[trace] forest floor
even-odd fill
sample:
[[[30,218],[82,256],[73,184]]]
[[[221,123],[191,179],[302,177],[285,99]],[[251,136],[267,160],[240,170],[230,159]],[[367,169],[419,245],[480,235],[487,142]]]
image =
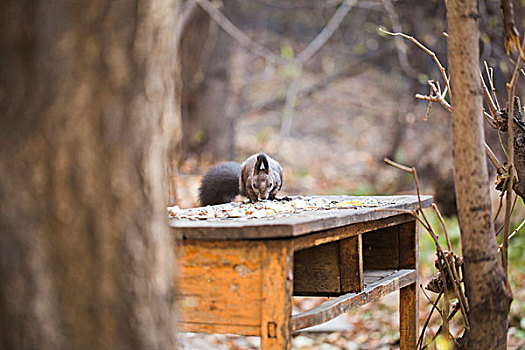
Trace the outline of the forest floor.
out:
[[[427,104],[414,99],[414,93],[427,91],[410,91],[399,77],[385,74],[377,70],[364,70],[360,75],[342,78],[304,99],[300,99],[296,105],[289,134],[281,135],[282,104],[272,109],[248,114],[237,120],[236,147],[237,160],[241,161],[252,154],[263,150],[280,162],[284,169],[284,186],[281,194],[345,194],[358,195],[414,193],[413,181],[409,175],[386,165],[382,160],[384,156],[393,157],[396,161],[418,168],[423,193],[434,194],[438,191],[452,193],[451,172],[450,117],[436,105],[426,120]],[[325,329],[295,334],[293,341],[293,349],[395,349],[399,347],[398,294],[396,293],[344,315]],[[522,232],[511,243],[511,281],[514,295],[509,334],[509,349],[525,349],[525,240]],[[181,334],[182,349],[258,349],[259,338],[222,335]],[[199,179],[209,165],[192,158],[181,165],[178,190],[179,206],[186,207],[195,206]],[[245,93],[248,104],[255,104],[277,95],[286,93],[286,78],[281,76],[269,80],[258,82]],[[420,279],[423,285],[435,273],[433,263],[435,252],[432,241],[424,231],[420,229]],[[459,252],[459,230],[456,217],[447,218],[448,230],[457,252]],[[430,302],[420,292],[420,325],[425,322],[431,308]],[[311,308],[319,299],[297,298],[294,305],[297,310]],[[434,315],[427,330],[428,340],[439,327],[438,316]],[[303,76],[302,87],[312,84],[319,78],[312,74]],[[525,215],[524,205],[518,205],[516,216],[517,225]],[[453,327],[457,332],[461,323],[460,317],[454,317]],[[449,207],[450,199],[441,194],[442,204]],[[499,195],[493,191],[492,196],[496,209]],[[435,228],[440,223],[434,218]]]

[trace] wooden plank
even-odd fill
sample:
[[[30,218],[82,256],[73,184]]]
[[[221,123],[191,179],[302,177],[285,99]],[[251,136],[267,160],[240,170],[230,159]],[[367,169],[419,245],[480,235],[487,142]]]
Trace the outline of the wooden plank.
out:
[[[340,256],[339,245],[339,241],[314,247],[294,253],[294,260],[293,271],[294,277],[294,296],[320,296],[341,295],[341,281],[339,261]]]
[[[352,292],[359,292],[363,290],[364,281],[363,276],[363,260],[361,235],[357,235],[340,241],[339,243],[341,291],[345,293]]]
[[[399,298],[400,306],[400,350],[414,349],[416,345],[419,332],[418,315],[418,276],[416,273],[416,279],[414,283],[401,289]],[[400,251],[399,264],[400,268],[412,268],[418,271],[418,226],[415,220],[404,224],[399,227],[399,241]]]
[[[235,325],[258,326],[261,318],[262,282],[262,260],[263,246],[262,242],[253,241],[249,242],[235,241],[179,241],[177,245],[177,255],[180,266],[180,277],[177,283],[177,302],[180,312],[180,322],[192,322],[206,324],[210,324],[210,330],[218,324],[227,325]]]
[[[391,275],[397,271],[398,270],[372,270],[366,271],[365,269],[364,274],[364,284],[365,288],[369,285],[381,279]]]
[[[418,305],[417,280],[412,284],[400,289],[399,299],[400,299],[399,309],[400,325],[400,350],[408,350],[415,349],[416,347],[419,330],[418,323]]]
[[[293,277],[293,241],[287,240],[264,241],[263,282],[262,280],[263,300],[261,307],[260,329],[261,339],[261,350],[289,350],[291,346],[290,320],[292,311]]]
[[[387,294],[414,283],[416,276],[416,271],[413,269],[403,269],[368,286],[362,292],[356,293],[351,293],[335,298],[331,299],[312,309],[292,316],[291,326],[292,332],[323,323],[357,307],[378,299]]]
[[[398,269],[399,265],[399,245],[398,234],[399,228],[398,226],[394,226],[363,234],[363,250],[364,270],[373,270],[377,269],[381,270],[388,269]]]
[[[401,214],[396,216],[365,222],[359,223],[337,228],[316,232],[295,238],[294,248],[296,251],[308,248],[314,246],[328,243],[351,237],[361,233],[373,231],[379,229],[402,224],[409,221],[413,221],[413,217],[408,214]]]
[[[260,336],[260,326],[237,325],[233,324],[212,324],[208,323],[186,322],[179,322],[177,328],[178,333],[179,332],[210,333],[219,334],[234,334],[248,336]]]
[[[418,241],[417,222],[414,220],[403,224],[399,226],[399,268],[401,269],[410,268],[414,269],[418,267]]]
[[[361,207],[357,209],[335,209],[304,212],[287,217],[271,219],[257,219],[245,221],[226,220],[217,222],[181,220],[170,220],[171,232],[179,239],[199,239],[208,240],[212,239],[229,240],[275,238],[297,237],[313,232],[325,230],[399,215],[399,212],[386,210],[393,209],[416,210],[418,206],[417,196],[378,196],[372,197],[368,196],[365,198],[387,199],[401,199],[405,202],[382,207],[380,209]],[[329,200],[362,200],[364,197],[354,196],[323,196]],[[432,202],[432,196],[422,196],[422,207],[429,207]]]

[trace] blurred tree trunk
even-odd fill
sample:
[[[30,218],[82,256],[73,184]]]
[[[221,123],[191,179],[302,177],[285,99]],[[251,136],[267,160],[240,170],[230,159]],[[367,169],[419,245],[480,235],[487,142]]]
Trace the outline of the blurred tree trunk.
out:
[[[175,2],[170,0],[116,2],[107,0],[47,1],[8,1],[3,3],[0,15],[0,202],[0,349],[173,349],[176,342],[173,275],[174,257],[165,214],[167,145],[177,123],[174,99],[174,50],[172,37],[175,21]]]
[[[482,98],[479,74],[478,20],[479,16],[476,0],[461,1],[457,0],[449,0],[447,11],[449,45],[448,54],[451,83],[453,88],[452,101],[453,108],[452,115],[454,170],[458,215],[461,231],[462,250],[465,262],[465,279],[466,291],[469,303],[470,341],[470,349],[506,349],[507,321],[510,303],[512,298],[505,273],[501,265],[492,218],[486,162],[483,144],[484,136],[482,110]]]
[[[234,151],[234,142],[235,130],[233,117],[227,108],[230,95],[230,69],[231,39],[209,16],[205,11],[198,7],[193,12],[181,39],[182,95],[182,125],[183,129],[182,144],[182,156],[184,157],[190,154],[200,155],[206,153],[215,161],[223,159],[232,159]],[[229,12],[229,1],[225,1],[224,14]]]

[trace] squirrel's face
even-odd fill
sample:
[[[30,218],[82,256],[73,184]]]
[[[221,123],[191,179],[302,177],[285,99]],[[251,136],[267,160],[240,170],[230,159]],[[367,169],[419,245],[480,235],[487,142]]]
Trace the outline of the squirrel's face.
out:
[[[270,193],[273,188],[274,184],[271,178],[267,173],[261,173],[252,177],[251,186],[254,192],[256,193],[259,200],[265,200],[269,198]]]

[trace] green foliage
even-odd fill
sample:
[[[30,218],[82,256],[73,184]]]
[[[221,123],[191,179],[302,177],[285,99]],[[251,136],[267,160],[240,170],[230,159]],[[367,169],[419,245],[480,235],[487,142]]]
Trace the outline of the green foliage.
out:
[[[509,257],[510,265],[511,269],[518,271],[525,271],[525,228],[522,228],[521,231],[516,234],[509,242]],[[517,226],[515,224],[515,229]]]
[[[293,48],[290,44],[286,43],[288,44],[283,44],[280,49],[281,51],[281,56],[286,59],[289,60],[293,60],[294,56],[294,52]]]

